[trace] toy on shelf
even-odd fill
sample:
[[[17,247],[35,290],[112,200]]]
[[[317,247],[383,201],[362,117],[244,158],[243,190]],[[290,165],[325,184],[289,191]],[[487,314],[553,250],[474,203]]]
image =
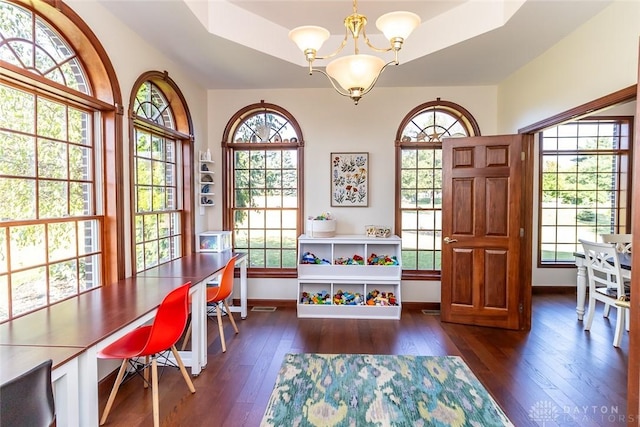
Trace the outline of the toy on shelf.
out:
[[[315,294],[311,294],[307,292],[302,292],[300,300],[300,304],[313,304],[317,305],[324,304],[332,304],[331,296],[325,289]]]
[[[390,292],[381,292],[377,290],[372,290],[367,294],[366,301],[366,305],[373,306],[397,306],[397,300],[394,294]]]
[[[305,252],[302,257],[301,260],[301,264],[313,264],[328,265],[332,263],[329,260],[325,259],[321,259],[317,257],[313,254],[309,252]]]
[[[314,220],[330,220],[335,219],[331,216],[333,215],[329,212],[324,212],[319,215],[315,217],[309,217],[309,219]]]
[[[385,226],[367,225],[365,227],[365,236],[370,237],[387,238],[391,236],[391,231],[390,227]]]
[[[351,258],[340,257],[334,260],[334,265],[364,265],[364,258],[361,256],[356,254]]]
[[[367,265],[382,265],[393,266],[399,264],[396,256],[391,256],[385,255],[379,256],[374,253],[372,253],[367,260]]]
[[[334,296],[333,303],[337,305],[359,305],[362,303],[362,299],[359,293],[354,293],[347,291],[338,290]]]

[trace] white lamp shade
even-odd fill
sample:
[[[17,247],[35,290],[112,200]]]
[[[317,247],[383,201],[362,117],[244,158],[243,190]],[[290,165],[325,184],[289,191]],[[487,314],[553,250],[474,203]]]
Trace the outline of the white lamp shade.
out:
[[[330,62],[326,67],[326,71],[332,78],[336,80],[341,87],[346,90],[357,88],[367,89],[375,81],[385,64],[384,60],[378,57],[370,55],[358,54],[356,55],[351,55],[338,58]]]
[[[290,31],[288,36],[292,41],[296,43],[300,50],[305,51],[308,49],[319,50],[324,42],[328,39],[330,35],[329,31],[322,27],[316,26],[301,26]]]
[[[385,14],[379,17],[376,21],[376,26],[385,36],[389,40],[396,38],[406,39],[413,31],[416,28],[420,25],[421,21],[420,17],[415,13],[403,11],[397,11]]]

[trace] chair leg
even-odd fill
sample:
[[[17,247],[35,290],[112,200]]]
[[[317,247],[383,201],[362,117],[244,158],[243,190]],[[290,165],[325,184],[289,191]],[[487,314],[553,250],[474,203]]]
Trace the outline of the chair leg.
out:
[[[184,351],[189,340],[191,336],[192,324],[190,320],[182,343],[182,345],[181,350]]]
[[[236,334],[240,333],[236,324],[233,316],[226,301],[223,301],[223,302],[227,315],[229,318],[231,322]]]
[[[625,318],[625,329],[628,333],[630,329],[630,316],[626,315]]]
[[[606,302],[603,311],[603,316],[604,318],[608,318],[609,316],[611,305],[607,303]]]
[[[156,355],[152,355],[152,389],[153,411],[153,415],[154,427],[160,427],[159,416],[159,407],[158,384],[158,372]]]
[[[627,312],[627,308],[617,307],[616,325],[615,332],[613,342],[614,347],[619,347],[621,343],[622,338],[622,334],[626,324],[625,320]]]
[[[175,346],[172,346],[171,350],[182,374],[184,379],[188,386],[191,393],[195,393],[195,388],[189,375],[184,365],[180,355]]]
[[[145,365],[143,371],[144,384],[143,385],[144,388],[147,389],[149,385],[149,368],[148,370],[149,362],[149,356],[145,356]]]
[[[592,323],[594,315],[595,307],[596,303],[595,299],[591,298],[589,298],[588,313],[587,318],[584,325],[584,330],[590,330]]]
[[[222,349],[223,353],[226,352],[226,345],[224,336],[224,332],[221,313],[221,309],[219,304],[216,304],[216,311],[219,330],[219,334],[220,336]]]
[[[128,363],[128,359],[124,359],[116,378],[114,385],[110,394],[101,419],[100,421],[100,425],[104,425],[110,412],[112,406],[118,391],[126,370]]]

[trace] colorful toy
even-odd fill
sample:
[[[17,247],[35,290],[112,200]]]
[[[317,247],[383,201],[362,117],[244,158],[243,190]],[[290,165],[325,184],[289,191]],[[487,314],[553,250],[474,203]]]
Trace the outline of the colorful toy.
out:
[[[379,256],[374,253],[372,253],[367,260],[367,265],[397,265],[399,264],[396,256],[389,256],[387,255]]]
[[[333,303],[336,305],[357,305],[356,298],[356,294],[346,291],[338,290],[333,298]]]
[[[340,257],[334,260],[334,265],[364,265],[364,260],[362,256],[356,254],[351,258]]]
[[[353,262],[356,264],[360,265],[364,265],[364,259],[362,256],[355,254],[353,257]]]
[[[314,220],[330,220],[334,219],[331,213],[329,212],[324,212],[319,215],[315,217],[311,216],[307,219]]]
[[[313,254],[309,252],[305,252],[302,256],[301,260],[301,264],[331,264],[330,260],[325,259],[321,259],[317,257]]]
[[[364,304],[364,302],[362,298],[361,294],[357,293],[355,293],[353,302],[355,306],[356,305],[360,305]]]
[[[388,297],[389,305],[394,306],[398,305],[397,304],[397,302],[396,298],[392,292],[388,293]]]
[[[308,293],[306,292],[302,292],[300,300],[300,303],[305,304],[310,304],[311,299]]]
[[[381,292],[377,290],[372,290],[367,294],[366,301],[366,305],[375,306],[397,306],[397,300],[394,294],[390,292]]]
[[[301,292],[300,302],[303,304],[313,304],[317,305],[328,304],[332,304],[332,299],[330,294],[325,290],[323,290],[313,295],[306,292]]]

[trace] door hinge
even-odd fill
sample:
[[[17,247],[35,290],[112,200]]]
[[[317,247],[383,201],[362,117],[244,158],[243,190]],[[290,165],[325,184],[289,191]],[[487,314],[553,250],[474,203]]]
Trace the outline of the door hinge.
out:
[[[522,151],[521,154],[521,160],[524,161],[526,157],[526,155],[524,151]]]
[[[520,237],[524,237],[525,233],[525,232],[524,228],[520,228]]]
[[[523,310],[524,308],[522,303],[520,303],[518,307],[519,313],[523,313]]]

